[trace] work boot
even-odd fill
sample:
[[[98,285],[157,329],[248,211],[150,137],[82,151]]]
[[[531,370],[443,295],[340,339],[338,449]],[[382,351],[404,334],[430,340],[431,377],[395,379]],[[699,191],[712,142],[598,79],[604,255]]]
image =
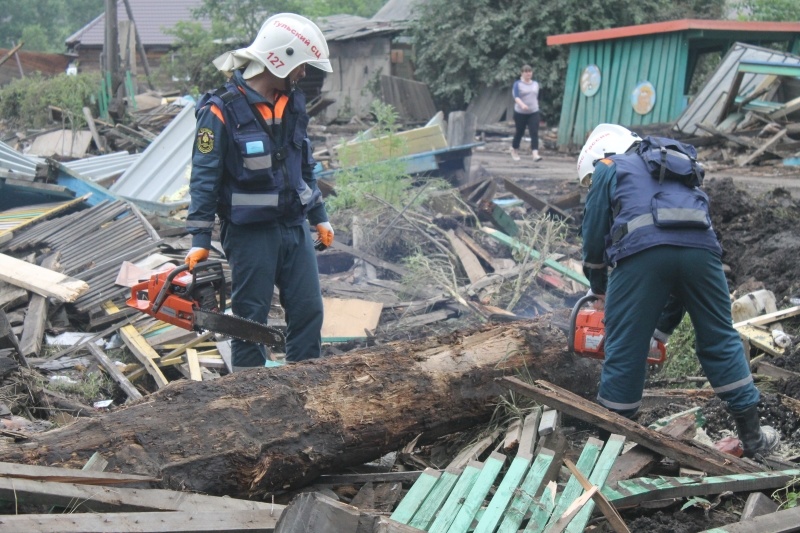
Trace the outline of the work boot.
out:
[[[761,426],[760,423],[757,404],[740,412],[729,411],[734,419],[737,430],[737,434],[743,445],[743,452],[746,457],[757,459],[769,455],[778,445],[780,441],[780,437],[777,431],[773,428],[769,426]]]

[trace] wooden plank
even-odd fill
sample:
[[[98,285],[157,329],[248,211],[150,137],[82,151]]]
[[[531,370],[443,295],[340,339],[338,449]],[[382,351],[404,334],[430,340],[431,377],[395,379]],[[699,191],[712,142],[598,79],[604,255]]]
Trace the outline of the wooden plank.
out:
[[[383,260],[375,256],[349,246],[334,240],[331,248],[348,253],[367,262],[374,266],[394,272],[403,276],[407,275],[408,271],[404,267],[393,264]]]
[[[767,514],[773,513],[779,509],[779,505],[773,500],[761,492],[753,492],[748,496],[739,521],[744,522],[753,518]]]
[[[503,443],[502,450],[506,453],[513,452],[519,448],[522,429],[522,421],[518,418],[511,421],[507,428]]]
[[[596,492],[593,496],[593,500],[604,515],[614,531],[618,533],[630,533],[628,528],[617,511],[605,497],[600,492]],[[564,462],[572,474],[580,483],[584,490],[590,490],[594,485],[587,479],[583,475],[577,467],[569,460],[565,458]]]
[[[28,291],[5,282],[0,281],[0,309],[13,308],[23,304],[29,300]]]
[[[82,294],[89,290],[89,285],[85,282],[15,258],[4,254],[0,254],[0,279],[13,285],[46,297],[51,297],[61,302],[73,302]]]
[[[426,498],[421,504],[409,523],[410,526],[426,530],[434,519],[436,514],[449,495],[459,478],[461,471],[447,469],[442,473],[437,482]]]
[[[453,521],[450,531],[455,532],[466,532],[471,524],[486,497],[493,485],[496,478],[506,461],[506,456],[494,451],[485,462],[479,477],[474,484],[471,490],[465,499],[461,508]]]
[[[769,354],[774,357],[778,357],[784,355],[784,349],[775,345],[773,337],[770,331],[765,330],[753,325],[746,325],[735,328],[741,338],[748,341],[750,345]]]
[[[530,413],[526,416],[523,422],[522,430],[519,441],[518,453],[526,453],[533,454],[536,443],[536,438],[538,431],[539,421],[542,414],[542,407],[538,406]]]
[[[88,107],[83,107],[83,113],[95,144],[101,154],[107,152],[107,148],[103,139],[99,136],[94,118],[91,111]]]
[[[545,473],[553,458],[553,451],[548,449],[543,449],[536,457],[533,464],[526,475],[504,515],[503,520],[498,528],[497,533],[516,533],[520,526],[529,509],[534,504],[534,495],[538,490],[544,478]]]
[[[578,513],[589,503],[598,489],[595,485],[590,490],[585,492],[577,499],[572,501],[570,505],[559,518],[545,529],[545,533],[561,533]]]
[[[25,316],[22,335],[20,339],[20,354],[23,359],[30,356],[39,357],[45,332],[49,307],[47,298],[38,294],[31,295],[31,298]],[[46,257],[42,263],[42,267],[54,272],[60,272],[61,268],[59,262],[60,252],[55,252]]]
[[[782,129],[777,133],[765,142],[755,151],[739,160],[738,165],[742,167],[746,166],[775,145],[787,134],[786,129]]]
[[[475,283],[482,279],[486,276],[486,272],[480,263],[477,257],[467,245],[457,236],[453,230],[447,230],[447,236],[454,251],[458,257],[471,283]]]
[[[704,496],[730,491],[735,492],[751,492],[778,488],[784,486],[800,474],[800,469],[782,470],[704,477],[674,477],[640,478],[618,482],[617,489],[607,485],[602,488],[602,492],[617,508],[635,505],[648,501],[685,497]]]
[[[255,510],[180,512],[171,511],[167,512],[88,513],[3,515],[2,531],[49,533],[104,533],[110,531],[150,533],[232,532],[253,531],[273,531],[280,513],[266,510]]]
[[[158,481],[158,478],[146,476],[123,474],[82,469],[78,470],[59,467],[32,465],[23,465],[14,463],[0,462],[0,477],[69,483],[88,485],[111,485],[135,483],[145,483]]]
[[[390,516],[391,519],[402,524],[408,524],[422,503],[428,496],[440,477],[442,472],[427,467],[420,475]]]
[[[543,530],[549,519],[555,506],[557,490],[557,485],[555,481],[550,481],[543,489],[542,494],[537,504],[535,504],[528,523],[524,531],[526,533],[539,533]]]
[[[452,491],[442,506],[432,524],[426,530],[430,533],[447,533],[456,515],[460,510],[466,497],[469,493],[483,468],[483,464],[474,460],[465,467]]]
[[[615,460],[619,455],[625,442],[625,436],[612,434],[606,443],[596,464],[589,478],[589,483],[598,489],[604,485]],[[591,517],[595,505],[594,500],[586,503],[568,525],[566,531],[573,533],[582,533]],[[600,498],[605,499],[601,494]]]
[[[754,462],[734,457],[696,442],[686,443],[644,427],[618,414],[606,409],[564,389],[542,380],[538,380],[532,385],[513,377],[503,377],[502,382],[513,390],[533,398],[539,402],[553,407],[569,415],[594,424],[613,433],[621,434],[631,440],[680,463],[713,474],[732,474],[757,471],[761,468]]]
[[[156,363],[160,358],[158,354],[139,333],[133,325],[129,324],[120,328],[119,332],[124,342],[147,371],[154,379],[158,387],[161,388],[167,385],[168,381],[159,368]],[[109,301],[102,305],[107,314],[112,314],[119,311],[116,305]]]
[[[447,468],[463,468],[471,461],[475,460],[486,450],[492,445],[499,435],[499,431],[493,431],[492,433],[484,437],[477,442],[465,448],[458,453],[448,465]]]
[[[783,320],[800,314],[800,305],[792,307],[767,314],[758,316],[744,321],[738,322],[733,324],[733,328],[737,328],[748,325],[759,326],[764,325]]]
[[[531,464],[532,458],[531,454],[518,453],[510,465],[476,527],[473,533],[492,533],[500,522],[508,504],[513,496]]]
[[[85,344],[87,349],[95,358],[111,377],[115,381],[119,384],[120,388],[125,392],[129,399],[134,400],[141,399],[142,395],[136,388],[120,370],[114,362],[110,360],[103,350],[94,343]]]
[[[396,158],[407,155],[417,154],[449,147],[441,123],[428,126],[400,132],[366,141],[358,142],[349,142],[343,145],[337,145],[332,148],[339,159],[342,167],[351,166],[361,163],[360,158],[364,150],[377,160]]]
[[[534,259],[540,259],[541,253],[533,249],[508,236],[485,226],[480,229],[497,240],[513,248],[518,249],[527,250]],[[576,272],[552,259],[545,259],[544,264],[552,268],[561,274],[574,280],[586,287],[590,286],[587,278],[581,274]]]
[[[190,348],[186,350],[186,357],[188,365],[190,377],[190,380],[197,381],[202,381],[202,375],[198,358],[197,350]]]
[[[522,200],[534,209],[553,216],[562,220],[570,220],[572,217],[560,208],[550,204],[534,195],[507,178],[503,179],[505,189],[510,192]]]
[[[0,478],[0,497],[12,501],[23,499],[28,503],[69,508],[72,512],[96,512],[171,511],[204,512],[211,510],[241,510],[270,509],[272,504],[237,499],[208,496],[180,491],[173,491],[161,489],[139,489],[118,487],[94,486],[14,478]],[[274,509],[281,512],[285,506],[275,504]]]
[[[770,363],[761,360],[754,363],[754,365],[759,375],[763,375],[779,379],[787,379],[800,378],[800,373],[776,366]]]
[[[559,496],[550,519],[546,524],[549,526],[558,520],[566,512],[569,507],[582,493],[583,489],[578,479],[571,475],[565,487]],[[589,438],[582,451],[577,462],[577,468],[587,476],[591,474],[603,447],[603,442],[595,438]]]

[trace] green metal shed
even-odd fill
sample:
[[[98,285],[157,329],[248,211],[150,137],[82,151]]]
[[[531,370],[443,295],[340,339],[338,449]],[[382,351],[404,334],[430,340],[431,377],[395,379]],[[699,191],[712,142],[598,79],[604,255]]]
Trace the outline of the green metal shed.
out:
[[[800,23],[778,22],[748,22],[686,19],[666,22],[550,36],[546,39],[549,46],[569,45],[570,49],[558,135],[559,149],[566,150],[579,148],[596,125],[604,122],[624,125],[633,128],[642,125],[673,122],[687,106],[692,75],[701,55],[710,52],[724,52],[737,41],[754,44],[779,42],[787,44],[787,50],[796,54],[800,51]]]

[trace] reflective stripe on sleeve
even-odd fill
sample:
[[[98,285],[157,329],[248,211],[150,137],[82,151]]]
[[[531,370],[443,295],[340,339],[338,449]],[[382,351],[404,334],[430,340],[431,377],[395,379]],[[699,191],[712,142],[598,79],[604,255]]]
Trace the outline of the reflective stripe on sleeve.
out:
[[[302,204],[304,205],[308,204],[311,200],[313,196],[313,190],[303,181],[303,190],[299,192],[299,196]]]
[[[186,222],[186,229],[192,229],[197,228],[195,229],[214,228],[214,221],[206,221],[192,220]]]
[[[602,269],[607,268],[608,265],[606,263],[602,263],[598,264],[594,263],[582,262],[582,266],[589,269]]]
[[[743,387],[753,382],[753,378],[752,374],[751,374],[744,378],[729,384],[718,387],[712,387],[716,394],[727,392]]]
[[[597,397],[598,403],[610,409],[621,411],[633,410],[638,409],[641,405],[642,401],[640,399],[638,402],[630,403],[623,403],[613,402],[606,400],[598,395]]]

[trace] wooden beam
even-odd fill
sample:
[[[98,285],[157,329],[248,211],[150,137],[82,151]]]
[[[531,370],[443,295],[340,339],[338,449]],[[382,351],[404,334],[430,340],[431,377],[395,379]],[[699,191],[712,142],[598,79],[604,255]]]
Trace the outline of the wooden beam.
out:
[[[783,320],[800,314],[800,306],[793,306],[795,307],[788,308],[764,315],[760,315],[750,319],[738,322],[733,324],[734,328],[750,325],[757,326],[764,325]]]
[[[596,492],[593,496],[596,505],[601,511],[614,531],[618,533],[629,533],[629,529],[626,525],[617,511],[608,500],[601,492]],[[594,486],[569,459],[564,459],[564,463],[570,471],[575,479],[580,483],[584,490],[589,490]]]
[[[146,483],[158,481],[157,477],[123,474],[93,470],[79,470],[66,468],[34,465],[22,465],[14,463],[0,462],[0,478],[10,478],[67,483],[72,483],[84,485],[112,485],[138,483]]]
[[[23,357],[22,361],[27,367],[27,363],[24,358],[30,356],[39,357],[46,326],[48,313],[48,299],[38,294],[33,294],[30,299],[23,326],[23,332],[20,341],[20,355]],[[56,252],[47,256],[42,263],[42,267],[55,272],[61,272],[61,267],[59,263],[60,252]]]
[[[186,350],[186,357],[189,369],[190,379],[194,381],[202,381],[202,376],[197,352],[194,348],[190,348]]]
[[[505,189],[510,192],[522,200],[535,210],[552,215],[559,219],[566,220],[572,219],[570,215],[561,209],[539,198],[526,190],[507,178],[503,179]]]
[[[782,129],[777,133],[765,142],[756,150],[750,154],[740,159],[739,166],[743,167],[747,165],[778,143],[787,133],[786,129]]]
[[[403,267],[387,262],[375,256],[349,246],[335,240],[331,247],[331,248],[346,252],[371,264],[377,267],[394,272],[402,276],[407,275],[408,271]]]
[[[120,330],[120,334],[124,342],[142,364],[147,371],[154,379],[159,388],[166,386],[169,382],[157,365],[157,362],[160,358],[159,354],[155,351],[139,333],[133,325],[129,324],[124,326]],[[102,305],[108,315],[119,311],[118,307],[110,301]]]
[[[119,369],[115,363],[111,361],[102,349],[94,343],[85,344],[87,349],[95,358],[111,377],[115,381],[119,384],[120,388],[125,392],[129,399],[134,400],[141,399],[142,395],[138,390]]]
[[[273,531],[280,513],[265,509],[254,510],[183,512],[152,512],[98,513],[38,514],[4,515],[2,519],[2,529],[9,531],[24,531],[42,533],[102,533],[110,531],[136,531],[142,533],[238,532],[247,531]]]
[[[513,390],[559,410],[563,413],[594,424],[606,430],[623,435],[634,442],[685,465],[713,474],[733,474],[758,471],[760,467],[754,462],[734,457],[695,442],[687,443],[644,427],[618,414],[604,408],[564,389],[542,380],[538,380],[532,385],[513,377],[505,377],[500,379],[501,384],[508,386]]]
[[[486,273],[479,261],[477,257],[472,251],[456,234],[453,230],[448,230],[446,233],[452,247],[459,259],[471,283],[475,283],[486,276]]]
[[[76,300],[80,295],[89,290],[89,285],[85,282],[15,258],[4,254],[0,254],[0,280],[25,289],[45,297],[51,297],[59,301],[68,303]]]

